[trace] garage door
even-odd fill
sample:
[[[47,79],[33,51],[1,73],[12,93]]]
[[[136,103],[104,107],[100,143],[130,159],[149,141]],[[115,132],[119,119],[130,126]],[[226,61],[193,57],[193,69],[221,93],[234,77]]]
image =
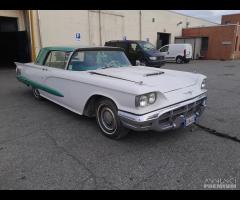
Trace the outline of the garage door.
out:
[[[26,31],[18,31],[17,18],[4,17],[0,17],[0,53],[1,57],[0,62],[0,67],[9,67],[14,66],[14,62],[29,62],[30,60],[30,55],[28,43],[28,36]]]

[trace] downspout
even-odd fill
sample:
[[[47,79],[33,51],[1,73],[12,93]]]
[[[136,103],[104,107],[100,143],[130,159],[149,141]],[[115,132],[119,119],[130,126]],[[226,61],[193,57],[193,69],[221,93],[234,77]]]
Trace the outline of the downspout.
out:
[[[35,49],[36,49],[35,41],[33,23],[33,19],[32,12],[30,9],[28,12],[29,20],[30,24],[29,22],[30,27],[29,25],[30,29],[30,34],[32,47],[31,49],[32,55],[31,53],[32,57],[32,61],[34,62],[36,57]]]
[[[100,42],[100,46],[102,46],[102,36],[101,23],[101,10],[99,10],[99,30]]]
[[[39,20],[40,20],[39,16],[39,12],[37,9],[37,25],[38,33],[39,37],[40,49],[42,48],[42,38],[40,29],[40,25]]]
[[[140,9],[139,14],[139,32],[140,40],[142,40],[142,12]]]

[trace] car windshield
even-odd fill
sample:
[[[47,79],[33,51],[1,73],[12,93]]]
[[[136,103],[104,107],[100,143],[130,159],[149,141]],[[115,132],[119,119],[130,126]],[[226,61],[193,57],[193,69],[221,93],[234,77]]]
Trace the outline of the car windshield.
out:
[[[148,42],[142,41],[138,42],[138,44],[142,47],[140,48],[144,48],[142,49],[146,51],[156,49],[154,45]]]
[[[131,65],[128,59],[123,51],[109,50],[91,50],[81,51],[81,50],[74,53],[69,64],[68,70],[77,71],[82,71],[93,70],[111,68],[122,67],[131,66]]]

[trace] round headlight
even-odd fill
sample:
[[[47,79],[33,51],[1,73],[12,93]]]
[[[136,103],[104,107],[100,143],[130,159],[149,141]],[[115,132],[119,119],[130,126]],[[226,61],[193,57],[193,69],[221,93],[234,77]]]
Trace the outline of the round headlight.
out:
[[[149,104],[153,104],[156,100],[156,94],[154,93],[150,93],[148,96],[148,100]]]
[[[148,97],[144,95],[140,97],[139,100],[139,105],[142,107],[147,106],[148,102]]]
[[[201,89],[206,89],[206,80],[205,78],[202,82],[201,87]]]

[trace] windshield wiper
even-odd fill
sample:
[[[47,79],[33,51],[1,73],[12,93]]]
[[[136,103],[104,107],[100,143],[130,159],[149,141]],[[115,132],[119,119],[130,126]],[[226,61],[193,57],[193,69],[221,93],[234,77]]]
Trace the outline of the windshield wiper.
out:
[[[100,69],[114,68],[114,66],[110,65],[109,66],[105,66]]]

